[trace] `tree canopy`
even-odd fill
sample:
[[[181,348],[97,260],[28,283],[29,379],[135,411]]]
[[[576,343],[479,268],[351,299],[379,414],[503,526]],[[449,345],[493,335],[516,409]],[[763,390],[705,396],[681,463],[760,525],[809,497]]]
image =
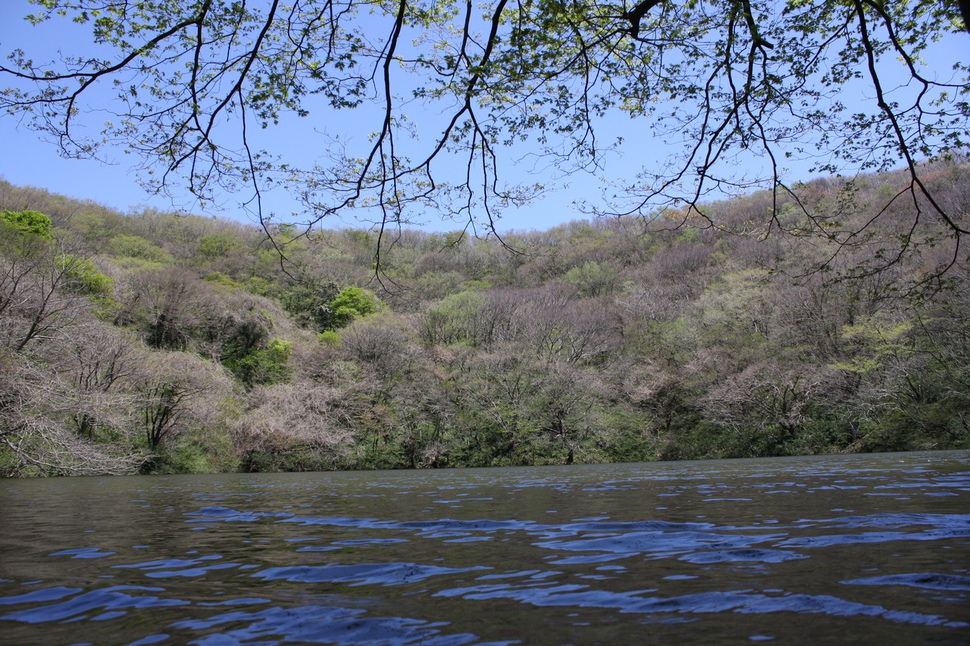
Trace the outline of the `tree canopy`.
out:
[[[203,198],[224,190],[247,191],[261,220],[269,220],[259,201],[267,187],[286,185],[307,204],[308,226],[343,210],[375,209],[381,226],[406,223],[413,214],[433,212],[490,232],[504,209],[531,200],[543,186],[511,176],[509,162],[527,150],[540,166],[597,173],[619,139],[602,134],[604,118],[629,117],[627,139],[644,148],[660,141],[671,153],[664,163],[608,178],[609,203],[600,211],[721,226],[705,207],[713,197],[765,188],[794,199],[799,217],[783,218],[777,198],[757,227],[819,234],[847,245],[865,239],[865,229],[841,230],[838,206],[812,204],[784,170],[794,163],[808,164],[809,172],[838,174],[904,168],[911,181],[885,198],[884,211],[904,212],[887,262],[921,244],[935,244],[947,237],[958,261],[960,240],[970,231],[965,208],[941,202],[923,176],[922,162],[964,154],[970,135],[969,68],[955,48],[966,50],[965,24],[957,0],[644,0],[640,2],[548,0],[466,0],[263,0],[248,2],[223,0],[31,0],[38,6],[28,21],[72,20],[90,28],[94,48],[49,61],[17,49],[1,68],[0,106],[11,114],[25,115],[69,156],[97,156],[103,143],[124,143],[143,161],[144,180],[156,190],[178,182]],[[282,158],[255,133],[295,114],[318,126],[340,110],[358,110],[374,119],[365,145],[356,147],[335,136],[322,143],[319,161],[304,167]],[[948,38],[957,43],[945,68],[929,66],[921,57],[935,43]],[[107,111],[111,116],[96,137],[84,137],[82,127]]]
[[[52,238],[51,227],[51,220],[47,215],[33,210],[18,211],[20,212],[8,211],[0,211],[0,222],[4,223],[20,233],[29,236],[34,236],[48,240]]]

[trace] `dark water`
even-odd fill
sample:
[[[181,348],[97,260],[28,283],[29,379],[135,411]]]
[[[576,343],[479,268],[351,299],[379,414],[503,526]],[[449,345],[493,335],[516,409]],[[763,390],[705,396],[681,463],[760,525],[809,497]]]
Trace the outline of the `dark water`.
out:
[[[970,452],[932,453],[652,464],[450,471],[105,478],[0,482],[0,644],[224,644],[321,643],[344,644],[567,644],[785,642],[970,643]]]

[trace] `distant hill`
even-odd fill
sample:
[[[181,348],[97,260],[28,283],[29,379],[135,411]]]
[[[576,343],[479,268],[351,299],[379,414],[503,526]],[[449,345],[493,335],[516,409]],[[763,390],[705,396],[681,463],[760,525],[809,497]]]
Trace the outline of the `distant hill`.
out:
[[[711,205],[707,219],[686,211],[569,223],[546,231],[512,233],[501,240],[403,230],[383,234],[361,228],[302,232],[282,225],[272,232],[223,219],[146,210],[125,215],[99,205],[0,181],[0,473],[9,476],[104,473],[409,468],[631,461],[969,447],[970,443],[970,247],[933,222],[922,221],[905,194],[874,221],[871,207],[900,191],[901,173],[860,177],[850,185],[822,179],[807,186],[811,205],[782,202],[775,220],[767,217],[773,196],[765,192]],[[931,167],[923,177],[943,188],[949,211],[968,219],[970,166],[954,163]]]

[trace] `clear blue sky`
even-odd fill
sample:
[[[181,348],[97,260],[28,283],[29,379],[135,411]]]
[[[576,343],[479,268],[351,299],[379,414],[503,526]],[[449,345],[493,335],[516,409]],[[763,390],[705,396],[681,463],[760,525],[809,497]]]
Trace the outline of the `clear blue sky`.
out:
[[[73,197],[90,199],[122,211],[146,205],[165,210],[180,208],[190,212],[244,220],[251,219],[238,205],[239,199],[228,197],[220,208],[202,207],[185,194],[175,204],[166,198],[149,195],[139,187],[132,166],[134,160],[121,149],[106,150],[113,164],[60,158],[52,144],[41,141],[39,134],[18,123],[16,116],[0,115],[0,177],[14,184],[36,186]],[[585,217],[570,205],[575,201],[597,201],[601,185],[596,177],[580,174],[557,180],[546,173],[531,178],[529,161],[504,168],[506,175],[516,174],[525,181],[546,183],[552,188],[545,197],[517,211],[506,211],[499,229],[544,229],[562,222]],[[33,8],[26,0],[0,0],[0,50],[4,55],[19,45],[33,52],[39,42],[51,58],[59,50],[69,53],[92,50],[85,38],[88,28],[78,30],[56,24],[33,28],[21,18]],[[322,139],[315,138],[313,130],[329,130],[312,116],[304,120],[291,119],[270,133],[274,149],[288,160],[304,160],[311,164]],[[659,163],[669,148],[661,141],[633,136],[623,155],[608,157],[608,174],[615,178],[632,178],[645,163]],[[329,123],[330,134],[356,132],[361,138],[377,128],[373,121],[367,123],[360,111],[346,111],[346,122]],[[949,69],[954,61],[960,59],[954,48],[970,51],[966,35],[960,34],[945,41],[932,55],[939,57],[939,70]],[[281,190],[266,196],[265,208],[284,220],[300,206]],[[606,140],[611,129],[615,134],[624,128],[649,137],[651,132],[642,124],[631,124],[621,116],[605,123],[601,138]],[[428,229],[445,230],[460,228],[464,222],[441,222],[433,212],[416,217],[428,223]],[[331,223],[335,226],[357,226],[362,224],[349,218]],[[787,179],[808,179],[803,168],[799,177],[795,168]]]

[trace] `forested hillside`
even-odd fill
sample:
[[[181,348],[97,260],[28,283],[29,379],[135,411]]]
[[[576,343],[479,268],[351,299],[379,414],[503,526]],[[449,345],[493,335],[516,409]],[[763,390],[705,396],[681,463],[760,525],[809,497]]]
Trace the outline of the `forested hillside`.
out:
[[[577,463],[970,447],[970,262],[945,225],[917,239],[893,222],[913,222],[913,204],[893,197],[906,178],[892,173],[859,178],[847,190],[834,180],[816,180],[799,193],[861,232],[841,245],[813,233],[825,222],[798,222],[802,209],[781,207],[784,230],[765,224],[773,196],[764,192],[710,206],[709,220],[674,211],[650,219],[604,219],[486,239],[416,231],[318,230],[309,234],[279,225],[270,241],[262,229],[221,219],[144,210],[124,215],[97,205],[0,182],[0,473],[9,476],[166,472],[408,468]],[[953,162],[926,167],[923,177],[966,224],[970,207],[970,166]],[[891,210],[874,219],[871,205],[888,203]]]

